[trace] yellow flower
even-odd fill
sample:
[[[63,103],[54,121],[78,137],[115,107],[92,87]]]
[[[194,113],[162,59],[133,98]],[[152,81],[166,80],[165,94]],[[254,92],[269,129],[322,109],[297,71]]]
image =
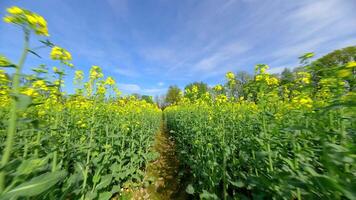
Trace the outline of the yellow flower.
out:
[[[60,70],[56,67],[53,67],[52,70],[56,73],[60,72],[58,71]]]
[[[297,72],[297,81],[301,83],[308,84],[311,82],[311,74],[307,72]]]
[[[337,77],[343,78],[347,77],[351,75],[352,75],[352,71],[348,69],[341,69],[343,70],[338,71],[337,75],[339,76]]]
[[[355,68],[356,66],[356,61],[352,61],[348,63],[347,62],[346,68]]]
[[[21,14],[24,12],[22,9],[16,6],[12,6],[14,7],[7,8],[7,12],[14,15]]]
[[[278,85],[279,81],[277,78],[274,77],[270,78],[268,76],[266,80],[268,85]]]
[[[256,81],[260,81],[263,80],[263,76],[262,75],[258,75],[255,77]]]
[[[192,88],[192,93],[198,93],[198,88],[195,84]]]
[[[51,59],[55,60],[66,61],[72,60],[71,54],[66,50],[58,46],[54,46],[51,51],[50,55]]]
[[[309,108],[312,107],[312,102],[313,102],[311,98],[309,97],[303,97],[305,98],[301,98],[299,102],[300,104],[305,106]]]
[[[48,88],[46,82],[43,80],[38,80],[36,81],[32,84],[34,88],[36,88],[46,91],[48,91]]]
[[[215,101],[219,104],[227,102],[228,99],[226,95],[218,95],[215,100],[217,100]]]
[[[230,72],[227,72],[229,73],[225,73],[227,74],[225,75],[227,79],[231,80],[235,78],[235,77],[234,73]]]
[[[37,91],[33,88],[25,88],[27,89],[21,92],[21,93],[31,97],[39,96],[38,95]]]
[[[99,66],[92,66],[92,68],[90,70],[90,79],[95,80],[103,77],[102,70]]]
[[[75,80],[83,80],[84,76],[84,75],[83,71],[79,70],[75,71]]]
[[[213,89],[218,92],[222,90],[224,88],[219,84],[217,85],[216,85]]]
[[[11,23],[23,26],[33,31],[38,35],[48,36],[49,34],[48,33],[47,24],[44,18],[41,16],[35,13],[28,10],[24,9],[14,6],[15,7],[8,8],[7,11],[9,15],[6,16],[2,19],[7,23]]]
[[[114,85],[115,84],[115,80],[111,77],[108,77],[105,81],[105,85]]]
[[[37,22],[37,20],[34,16],[30,15],[26,15],[27,20],[31,23],[29,24],[31,24],[35,25]]]

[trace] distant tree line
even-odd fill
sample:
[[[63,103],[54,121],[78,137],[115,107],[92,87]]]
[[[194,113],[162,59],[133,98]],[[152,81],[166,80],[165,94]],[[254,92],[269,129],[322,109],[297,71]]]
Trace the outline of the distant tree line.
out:
[[[301,65],[292,69],[286,68],[279,74],[273,74],[273,76],[278,77],[281,85],[287,85],[293,82],[297,77],[297,72],[306,71],[312,75],[312,82],[317,83],[321,77],[329,74],[327,73],[333,73],[330,69],[331,67],[344,65],[352,61],[356,61],[356,46],[351,46],[342,49],[336,50],[312,62],[309,59],[313,57],[313,53],[308,53],[300,57],[299,57]],[[196,98],[201,98],[208,92],[212,94],[214,93],[213,89],[203,82],[193,82],[185,86],[183,92],[178,86],[174,85],[170,86],[165,96],[156,97],[156,102],[159,107],[163,108],[169,105],[177,103],[184,97],[189,99]],[[234,80],[232,85],[228,82],[222,87],[220,92],[235,98],[246,97],[249,92],[249,84],[253,79],[253,75],[243,71],[235,72],[233,78]],[[355,89],[355,80],[349,79],[348,81],[350,91]],[[189,91],[194,89],[197,90],[197,96],[193,96]],[[352,74],[356,74],[355,70]]]

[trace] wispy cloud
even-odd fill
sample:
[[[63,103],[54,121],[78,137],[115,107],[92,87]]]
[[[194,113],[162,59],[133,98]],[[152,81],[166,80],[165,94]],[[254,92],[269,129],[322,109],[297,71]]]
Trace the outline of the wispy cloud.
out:
[[[136,84],[119,83],[118,85],[119,89],[123,91],[126,94],[138,93],[142,94],[151,95],[153,96],[162,94],[166,92],[167,88],[161,88],[163,87],[157,88],[143,88]]]

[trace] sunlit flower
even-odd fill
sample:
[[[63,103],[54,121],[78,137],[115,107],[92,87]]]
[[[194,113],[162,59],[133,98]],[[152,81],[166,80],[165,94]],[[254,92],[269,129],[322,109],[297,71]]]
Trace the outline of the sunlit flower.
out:
[[[216,92],[218,92],[223,90],[223,87],[219,84],[217,85],[213,88]]]
[[[274,77],[270,77],[272,78],[267,77],[266,81],[268,85],[278,85],[279,81],[277,78]]]
[[[114,85],[115,84],[115,80],[111,77],[108,77],[105,81],[105,85]]]
[[[35,13],[28,10],[14,6],[7,9],[8,16],[7,14],[4,18],[3,17],[4,22],[9,23],[20,25],[32,30],[38,35],[48,36],[47,22],[46,21],[43,17]]]
[[[355,68],[356,66],[356,61],[352,61],[348,63],[347,62],[346,68]]]
[[[43,80],[38,80],[36,81],[32,84],[34,88],[36,88],[46,91],[48,91],[48,88],[46,82]]]
[[[102,70],[99,66],[92,66],[92,68],[90,70],[90,79],[95,80],[103,77]]]
[[[75,72],[75,78],[73,79],[80,81],[78,80],[83,80],[84,79],[84,75],[83,71],[79,70],[78,70],[76,71]]]
[[[227,74],[225,75],[228,80],[236,79],[235,78],[235,77],[234,73],[230,72],[227,72],[229,73],[225,73]]]
[[[66,50],[60,47],[56,46],[54,46],[51,51],[50,55],[51,59],[56,60],[64,61],[68,61],[72,60],[71,54]]]

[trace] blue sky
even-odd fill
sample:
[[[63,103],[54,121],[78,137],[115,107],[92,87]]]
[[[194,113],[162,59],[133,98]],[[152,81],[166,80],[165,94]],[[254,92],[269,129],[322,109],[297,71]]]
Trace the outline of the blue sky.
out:
[[[298,65],[297,57],[306,52],[315,52],[318,57],[335,49],[356,44],[356,0],[214,0],[68,0],[0,0],[0,15],[4,17],[6,7],[16,5],[41,14],[47,20],[51,41],[71,51],[76,68],[87,72],[92,65],[102,66],[105,74],[114,77],[119,84],[120,89],[127,93],[135,92],[152,95],[163,94],[169,85],[176,84],[181,87],[193,81],[203,81],[211,85],[223,82],[226,71],[246,71],[252,73],[255,64],[264,63],[270,65],[272,73],[279,72],[286,67],[291,68]],[[22,46],[22,38],[20,29],[2,22],[0,26],[0,52],[14,61],[18,60]],[[28,69],[42,62],[52,66],[57,64],[47,59],[49,50],[44,49],[37,52],[44,57],[39,59],[31,55],[25,64]],[[72,91],[71,83],[68,75],[67,90]],[[34,45],[39,38],[31,37]]]

